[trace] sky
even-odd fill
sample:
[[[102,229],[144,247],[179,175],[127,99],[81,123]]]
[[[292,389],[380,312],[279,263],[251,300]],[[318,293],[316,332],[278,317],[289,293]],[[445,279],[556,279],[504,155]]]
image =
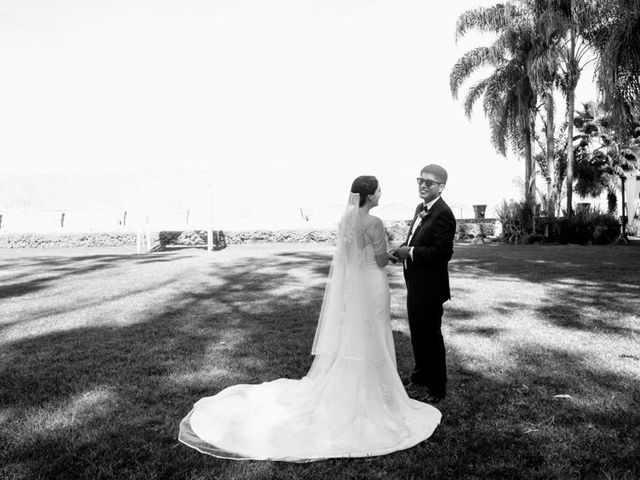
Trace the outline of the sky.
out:
[[[467,9],[496,2],[464,0],[432,3],[421,0],[185,0],[0,0],[0,166],[0,175],[21,175],[38,173],[151,175],[161,172],[192,180],[176,184],[177,191],[213,191],[214,203],[222,209],[250,209],[257,204],[269,211],[288,206],[312,210],[345,202],[352,179],[361,174],[377,175],[384,193],[380,205],[414,205],[418,200],[415,179],[424,164],[439,163],[449,171],[449,181],[444,194],[457,216],[472,216],[472,204],[493,204],[521,195],[515,179],[525,171],[519,159],[499,157],[490,145],[488,129],[480,108],[471,122],[464,116],[461,104],[452,99],[448,84],[449,73],[457,58],[484,39],[472,34],[456,44],[454,32],[456,18]],[[145,197],[162,196],[162,189],[141,185]]]

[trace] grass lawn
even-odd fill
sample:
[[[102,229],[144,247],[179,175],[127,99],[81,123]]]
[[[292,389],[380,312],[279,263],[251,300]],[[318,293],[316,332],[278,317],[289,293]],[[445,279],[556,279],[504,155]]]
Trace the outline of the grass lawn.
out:
[[[453,300],[445,306],[444,330],[450,378],[448,397],[439,406],[444,419],[432,437],[415,448],[381,457],[330,460],[305,464],[222,460],[203,455],[177,442],[178,423],[196,400],[236,383],[256,383],[281,377],[302,378],[312,361],[310,351],[333,247],[309,244],[234,245],[210,254],[201,249],[183,249],[137,256],[131,247],[45,250],[0,250],[0,479],[330,479],[513,479],[640,479],[640,246],[457,246],[451,266]],[[405,378],[412,366],[401,268],[388,267],[392,292],[392,320],[400,373]]]

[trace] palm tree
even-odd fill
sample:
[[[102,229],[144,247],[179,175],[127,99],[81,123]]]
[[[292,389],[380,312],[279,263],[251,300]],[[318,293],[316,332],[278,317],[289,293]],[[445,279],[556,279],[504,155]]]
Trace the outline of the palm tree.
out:
[[[604,100],[605,108],[611,112],[611,121],[616,130],[624,137],[633,137],[635,125],[640,108],[640,0],[608,0],[601,8],[599,16],[598,29],[590,29],[588,38],[597,50],[599,63],[598,76],[598,86]]]
[[[471,29],[498,34],[497,40],[489,47],[480,47],[467,52],[455,65],[450,76],[450,85],[453,96],[457,98],[461,85],[474,73],[486,65],[494,68],[493,74],[479,82],[468,91],[465,101],[465,111],[469,117],[478,98],[484,97],[484,109],[492,130],[492,142],[500,153],[505,154],[507,141],[525,157],[526,196],[530,201],[534,196],[534,164],[531,147],[536,97],[542,97],[546,115],[543,119],[545,130],[547,179],[557,178],[553,171],[556,143],[554,137],[554,90],[559,88],[566,98],[566,190],[567,214],[571,216],[574,178],[574,133],[575,91],[583,69],[591,62],[597,62],[600,88],[614,114],[628,127],[640,110],[640,0],[518,0],[517,4],[509,3],[470,10],[460,16],[456,30],[457,39]],[[559,190],[547,181],[548,212]],[[516,123],[507,121],[516,118]]]
[[[546,183],[546,192],[538,192],[546,208],[545,214],[552,217],[557,215],[561,209],[561,204],[563,197],[563,186],[566,175],[566,167],[567,163],[566,158],[566,121],[559,127],[559,135],[552,138],[553,144],[549,146],[549,139],[548,130],[545,124],[542,133],[546,141],[543,142],[540,135],[536,135],[535,139],[538,146],[538,152],[534,155],[534,159],[539,168],[539,170]]]
[[[580,133],[579,159],[576,163],[576,191],[581,195],[599,196],[606,188],[609,212],[615,213],[617,206],[617,191],[620,186],[621,179],[626,173],[637,169],[640,150],[636,139],[623,139],[613,130],[612,114],[607,111],[604,104],[593,102],[583,103],[583,110],[575,117],[575,124]]]
[[[484,67],[489,67],[493,69],[490,75],[478,82],[469,89],[464,100],[465,113],[470,119],[475,103],[483,97],[483,110],[489,120],[492,144],[500,154],[505,155],[508,147],[523,155],[525,162],[525,203],[530,206],[534,203],[535,193],[535,166],[533,158],[532,142],[535,123],[535,112],[537,96],[528,73],[527,63],[528,57],[534,46],[535,33],[528,10],[510,3],[486,7],[481,7],[466,11],[459,17],[456,28],[456,38],[459,39],[472,29],[496,33],[497,37],[492,45],[477,47],[464,54],[455,64],[450,74],[450,87],[453,98],[457,99],[462,85],[475,73]]]
[[[537,4],[543,7],[545,12],[544,21],[551,36],[555,41],[553,45],[554,54],[559,60],[556,66],[561,90],[565,96],[567,105],[567,140],[566,152],[567,162],[566,169],[567,215],[571,216],[573,211],[572,204],[572,199],[574,176],[574,128],[575,92],[581,73],[585,66],[595,59],[588,57],[591,51],[591,44],[587,39],[591,37],[591,32],[599,29],[598,21],[602,16],[596,0],[536,0]]]
[[[586,65],[595,60],[588,57],[592,44],[593,32],[602,32],[602,19],[607,16],[597,0],[519,0],[534,16],[537,36],[535,44],[535,50],[530,58],[529,73],[533,80],[534,87],[543,97],[546,113],[545,125],[547,144],[545,149],[547,157],[546,164],[549,168],[553,168],[552,156],[554,149],[554,106],[553,91],[556,86],[565,96],[567,106],[567,143],[566,150],[567,214],[572,215],[573,169],[574,162],[573,123],[575,104],[575,91],[582,71]],[[553,190],[550,186],[547,193],[548,201],[552,203]]]
[[[547,215],[555,216],[559,190],[557,184],[556,165],[558,161],[557,146],[555,136],[555,103],[554,92],[559,88],[561,79],[559,74],[561,62],[560,50],[558,47],[559,37],[558,33],[562,31],[563,25],[558,23],[558,19],[548,7],[546,0],[519,0],[526,4],[533,14],[536,32],[536,40],[529,64],[529,73],[536,89],[542,97],[545,115],[542,119],[546,141],[544,145],[540,144],[540,153],[536,154],[536,162],[540,167],[547,184],[547,192],[544,196]]]

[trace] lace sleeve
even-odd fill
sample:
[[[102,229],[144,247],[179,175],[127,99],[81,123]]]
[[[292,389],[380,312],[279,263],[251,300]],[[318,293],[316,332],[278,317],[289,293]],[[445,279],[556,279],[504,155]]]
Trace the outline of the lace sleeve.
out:
[[[375,220],[366,230],[366,238],[369,243],[373,246],[374,251],[376,255],[386,255],[387,249],[388,251],[387,239],[383,224],[379,218],[375,218]]]

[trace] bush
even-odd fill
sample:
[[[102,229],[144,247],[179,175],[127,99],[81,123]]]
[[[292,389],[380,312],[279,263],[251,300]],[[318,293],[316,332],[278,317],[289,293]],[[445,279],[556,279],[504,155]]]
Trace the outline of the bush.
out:
[[[491,223],[478,223],[478,232],[477,236],[482,237],[480,238],[493,237],[495,234],[495,225]]]
[[[533,216],[533,211],[523,202],[505,202],[496,210],[503,227],[502,240],[509,243],[523,243],[528,244],[555,243],[596,244],[601,245],[613,243],[619,238],[621,227],[620,223],[614,215],[598,211],[580,210],[571,217],[561,217]],[[531,228],[535,223],[535,231]]]
[[[601,245],[613,243],[619,237],[621,230],[621,226],[617,218],[610,214],[604,214],[595,210],[594,212],[581,212],[574,214],[571,218],[566,217],[557,219],[558,231],[558,241],[561,243],[575,243],[583,245],[590,244],[596,244]]]
[[[533,233],[524,237],[523,242],[523,243],[528,245],[537,244],[542,244],[546,243],[546,239],[544,235],[540,233]]]
[[[531,229],[533,218],[533,211],[531,207],[524,202],[516,202],[512,200],[509,202],[503,201],[502,205],[498,206],[496,209],[497,216],[502,225],[502,238],[505,242],[518,244],[523,242],[527,234]]]
[[[111,246],[116,246],[136,244],[136,234],[128,232],[89,232],[87,233],[4,233],[0,236],[0,248],[47,248],[70,247]]]
[[[629,235],[636,236],[640,236],[640,218],[634,218],[629,221],[626,227],[626,230]]]
[[[190,246],[207,245],[208,230],[186,230],[184,231],[163,231],[159,232],[157,249],[163,249],[169,245]],[[213,230],[213,245],[217,248],[222,248],[226,246],[224,232]]]
[[[494,224],[487,221],[479,220],[481,221],[458,221],[456,225],[456,230],[455,239],[460,240],[466,240],[468,239],[493,237],[495,233],[495,228]]]
[[[460,240],[464,240],[470,237],[468,224],[464,223],[458,223],[457,225],[457,229],[456,238]]]
[[[534,235],[539,235],[543,237],[545,243],[559,243],[560,236],[559,227],[559,219],[556,217],[552,217],[543,216],[539,217],[536,217],[535,221],[536,227]]]

